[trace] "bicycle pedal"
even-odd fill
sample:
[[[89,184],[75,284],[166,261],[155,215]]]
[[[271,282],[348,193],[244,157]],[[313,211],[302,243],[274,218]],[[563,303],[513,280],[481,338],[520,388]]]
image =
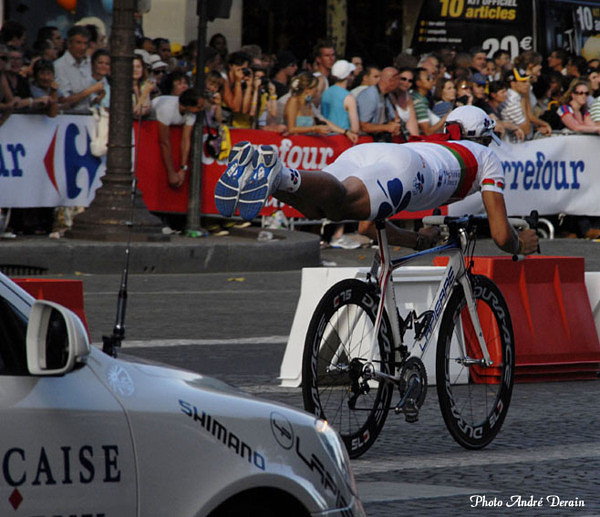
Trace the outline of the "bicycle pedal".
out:
[[[403,407],[397,409],[401,409],[405,416],[405,421],[408,423],[414,423],[418,421],[419,417],[419,408],[416,404],[416,401],[413,399],[408,399]]]
[[[406,413],[405,416],[405,421],[408,423],[416,423],[419,419],[419,417],[418,412],[415,414],[410,414]]]

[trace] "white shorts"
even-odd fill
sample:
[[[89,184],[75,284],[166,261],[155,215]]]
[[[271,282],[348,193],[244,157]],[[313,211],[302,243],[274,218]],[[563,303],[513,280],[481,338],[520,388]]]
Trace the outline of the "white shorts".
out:
[[[365,186],[370,198],[370,220],[387,218],[403,210],[415,211],[435,208],[447,202],[455,191],[459,181],[449,181],[454,175],[451,170],[443,172],[430,165],[430,155],[426,159],[416,151],[413,144],[371,143],[352,147],[341,154],[335,162],[322,169],[342,181],[349,177],[357,177]]]

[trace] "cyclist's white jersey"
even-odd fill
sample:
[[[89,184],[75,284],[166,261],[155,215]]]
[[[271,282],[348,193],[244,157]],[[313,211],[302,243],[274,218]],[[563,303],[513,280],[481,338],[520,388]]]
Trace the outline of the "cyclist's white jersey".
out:
[[[384,143],[371,143],[355,146],[342,153],[335,162],[322,169],[342,181],[349,177],[355,177],[362,181],[369,193],[371,209],[370,220],[388,217],[403,210],[413,211],[431,209],[461,199],[478,190],[488,190],[502,193],[504,188],[504,172],[499,159],[493,151],[482,145],[466,140],[441,142],[418,142],[402,144]]]

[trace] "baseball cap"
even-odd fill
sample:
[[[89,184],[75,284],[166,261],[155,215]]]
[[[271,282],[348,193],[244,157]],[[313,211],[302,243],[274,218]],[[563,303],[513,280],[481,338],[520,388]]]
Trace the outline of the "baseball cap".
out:
[[[171,45],[171,52],[173,56],[177,57],[181,55],[183,51],[183,48],[181,44],[176,42],[171,42],[170,47]]]
[[[465,139],[476,139],[488,136],[492,138],[496,143],[500,145],[501,141],[495,134],[493,130],[497,123],[492,119],[480,108],[468,105],[466,106],[461,106],[452,110],[446,119],[446,125],[453,123],[459,124],[461,128],[461,137]]]
[[[487,79],[483,74],[479,73],[475,73],[470,80],[474,83],[481,86],[485,86],[487,83]]]
[[[341,80],[346,79],[350,74],[352,72],[356,69],[356,66],[346,60],[337,60],[334,64],[331,70],[331,75]]]
[[[160,68],[163,68],[167,69],[168,67],[167,63],[166,63],[161,60],[157,60],[159,61],[154,61],[152,65],[152,70],[156,70]]]
[[[514,68],[507,72],[504,77],[504,80],[509,82],[512,81],[517,81],[522,82],[530,80],[530,76],[526,74],[525,70],[518,68]]]
[[[133,53],[139,55],[147,66],[151,66],[152,65],[151,56],[146,50],[140,49],[135,49]]]

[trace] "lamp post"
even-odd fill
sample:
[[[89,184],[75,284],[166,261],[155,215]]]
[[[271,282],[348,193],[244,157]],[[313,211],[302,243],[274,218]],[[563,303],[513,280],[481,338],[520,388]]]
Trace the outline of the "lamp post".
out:
[[[89,208],[75,218],[72,229],[65,235],[70,238],[110,241],[162,241],[170,239],[161,233],[162,225],[160,220],[149,213],[136,189],[135,181],[132,177],[132,132],[133,126],[132,103],[132,61],[135,44],[134,27],[134,18],[137,7],[137,0],[121,0],[114,2],[112,27],[110,42],[112,79],[106,175],[102,178],[103,186],[96,191],[95,198]]]
[[[200,224],[200,215],[202,191],[201,187],[202,179],[202,162],[204,138],[204,113],[196,115],[191,151],[191,165],[186,232],[186,236],[191,237],[201,236],[205,233]],[[207,0],[197,0],[198,27],[197,40],[196,74],[194,87],[203,93],[205,89],[205,55],[207,24]]]

